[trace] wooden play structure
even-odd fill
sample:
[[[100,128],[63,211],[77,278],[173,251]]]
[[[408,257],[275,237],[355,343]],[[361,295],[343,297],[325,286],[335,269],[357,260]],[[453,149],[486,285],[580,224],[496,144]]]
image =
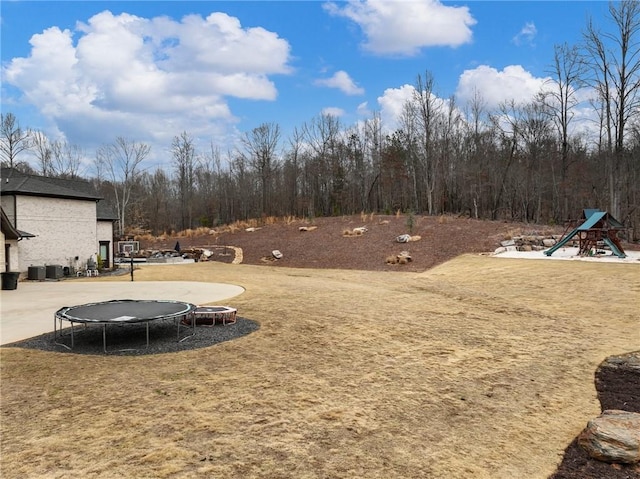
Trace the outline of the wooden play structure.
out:
[[[577,236],[579,241],[579,255],[586,256],[596,253],[598,247],[607,246],[613,254],[624,259],[626,255],[618,238],[618,233],[626,229],[622,223],[621,223],[608,213],[595,209],[584,209],[582,217],[579,222],[575,221],[569,223],[562,238],[551,248],[543,252],[545,255],[550,256],[557,250],[571,241]]]

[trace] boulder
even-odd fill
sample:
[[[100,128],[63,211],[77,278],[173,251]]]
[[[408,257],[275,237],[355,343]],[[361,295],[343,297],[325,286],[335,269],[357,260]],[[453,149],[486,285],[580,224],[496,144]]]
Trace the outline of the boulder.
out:
[[[388,256],[386,259],[386,263],[389,264],[406,264],[412,261],[412,259],[411,255],[409,251],[401,251],[399,254],[395,255]]]
[[[552,238],[544,238],[542,241],[542,245],[547,248],[554,246],[556,244],[556,240]]]
[[[407,243],[411,240],[411,236],[408,234],[404,234],[396,237],[396,242],[401,243]]]
[[[272,256],[276,259],[280,259],[284,256],[283,255],[279,250],[273,250],[272,252]]]
[[[604,462],[634,464],[640,462],[640,413],[617,410],[606,410],[598,417],[591,420],[578,438],[579,445],[586,450],[590,457]]]

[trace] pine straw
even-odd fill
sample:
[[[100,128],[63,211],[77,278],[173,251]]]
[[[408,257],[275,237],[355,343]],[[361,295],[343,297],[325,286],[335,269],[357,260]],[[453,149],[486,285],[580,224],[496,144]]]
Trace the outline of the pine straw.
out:
[[[296,269],[214,263],[142,268],[135,280],[190,280],[234,283],[246,287],[246,293],[227,302],[245,317],[261,322],[261,329],[249,336],[204,349],[164,355],[135,357],[89,356],[7,348],[2,349],[1,444],[2,478],[179,478],[188,477],[297,478],[546,478],[555,470],[567,445],[600,410],[593,384],[594,370],[605,357],[637,349],[638,266],[604,263],[497,259],[469,254],[422,274]]]

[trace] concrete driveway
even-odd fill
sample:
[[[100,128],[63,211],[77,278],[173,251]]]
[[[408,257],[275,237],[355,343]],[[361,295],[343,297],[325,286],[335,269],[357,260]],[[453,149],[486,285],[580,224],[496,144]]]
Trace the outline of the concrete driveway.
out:
[[[111,282],[48,281],[43,282],[20,282],[16,290],[2,290],[0,294],[0,346],[54,331],[53,317],[56,311],[63,307],[95,302],[122,299],[153,299],[186,301],[196,305],[217,303],[242,294],[245,289],[235,285],[219,283],[187,282]]]

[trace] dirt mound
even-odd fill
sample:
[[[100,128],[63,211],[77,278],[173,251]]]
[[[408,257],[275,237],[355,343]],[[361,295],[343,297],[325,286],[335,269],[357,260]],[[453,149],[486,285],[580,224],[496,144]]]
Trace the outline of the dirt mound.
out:
[[[224,228],[216,229],[214,234],[188,237],[173,236],[151,240],[141,240],[141,247],[147,249],[171,249],[179,239],[182,249],[197,247],[209,249],[214,252],[210,259],[230,263],[234,257],[233,250],[223,246],[231,246],[241,248],[243,252],[243,263],[302,268],[329,268],[383,271],[406,271],[421,272],[465,253],[493,252],[503,240],[522,234],[562,234],[562,228],[527,224],[477,220],[458,217],[399,216],[355,215],[308,220],[282,221],[232,232]],[[411,255],[412,262],[391,264],[386,261],[390,256],[397,255],[405,250]],[[275,250],[282,252],[282,258],[276,261],[263,261]],[[409,235],[412,240],[406,243],[398,243],[397,238],[402,235]]]

